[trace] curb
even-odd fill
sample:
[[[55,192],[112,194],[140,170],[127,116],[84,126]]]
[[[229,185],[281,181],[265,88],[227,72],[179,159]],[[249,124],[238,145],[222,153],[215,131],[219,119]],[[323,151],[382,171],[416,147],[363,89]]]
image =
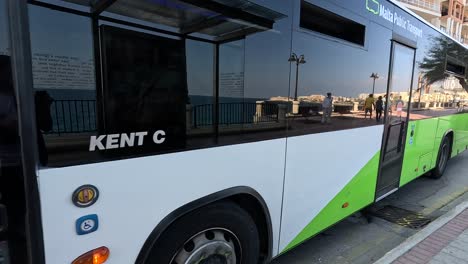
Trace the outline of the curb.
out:
[[[407,239],[401,244],[395,248],[388,252],[381,258],[373,264],[387,264],[391,263],[411,249],[429,236],[434,232],[443,226],[463,211],[468,208],[468,201],[465,201],[454,208],[450,211],[436,219],[436,220],[417,233]]]

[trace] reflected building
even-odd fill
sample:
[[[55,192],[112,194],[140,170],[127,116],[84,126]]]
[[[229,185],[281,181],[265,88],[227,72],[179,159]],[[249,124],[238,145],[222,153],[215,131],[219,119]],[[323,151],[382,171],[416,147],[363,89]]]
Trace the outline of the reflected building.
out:
[[[450,35],[457,40],[468,46],[468,1],[464,0],[397,0],[412,11],[433,25],[437,28]]]

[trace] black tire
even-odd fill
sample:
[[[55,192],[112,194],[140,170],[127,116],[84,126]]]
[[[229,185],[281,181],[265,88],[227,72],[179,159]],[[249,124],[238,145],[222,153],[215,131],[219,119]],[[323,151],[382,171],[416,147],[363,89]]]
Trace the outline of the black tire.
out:
[[[447,136],[445,136],[442,141],[439,149],[438,156],[436,164],[436,167],[430,172],[429,177],[434,179],[438,179],[442,177],[447,167],[448,160],[450,159],[451,153],[451,138]]]
[[[244,210],[236,204],[231,202],[215,203],[189,213],[178,219],[165,230],[160,238],[153,246],[145,263],[148,264],[184,264],[172,261],[174,258],[179,255],[184,246],[193,243],[193,238],[211,230],[225,230],[224,237],[235,245],[236,261],[237,264],[257,264],[260,256],[260,241],[257,227],[251,216]],[[217,261],[216,256],[210,261],[201,261],[200,263],[213,264],[217,263],[222,264],[226,261]],[[191,252],[196,252],[193,248]]]

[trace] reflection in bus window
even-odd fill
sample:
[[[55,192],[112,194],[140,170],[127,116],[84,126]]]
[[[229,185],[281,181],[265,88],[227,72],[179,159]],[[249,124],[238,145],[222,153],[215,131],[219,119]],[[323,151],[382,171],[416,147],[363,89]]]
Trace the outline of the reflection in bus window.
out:
[[[214,131],[215,124],[214,120],[215,114],[215,87],[214,83],[215,69],[214,61],[215,45],[208,43],[192,40],[186,40],[186,55],[187,77],[187,83],[189,99],[187,103],[185,116],[186,120],[187,142],[187,148],[192,148],[208,146],[215,144],[215,129]]]
[[[411,94],[411,86],[413,74],[414,49],[409,48],[394,42],[392,69],[392,77],[390,82],[391,86],[389,97],[387,101],[388,107],[387,109],[390,123],[399,122],[406,120]]]
[[[147,137],[153,136],[156,131],[162,130],[165,134],[165,144],[152,144],[150,140],[143,140],[140,147],[135,147],[135,139],[131,138],[128,148],[122,148],[123,153],[134,154],[167,150],[184,149],[186,141],[185,113],[188,100],[185,61],[185,46],[182,40],[160,37],[107,26],[100,26],[103,38],[104,70],[105,68],[103,98],[105,99],[103,112],[104,118],[103,131],[99,131],[100,135],[121,134],[120,143],[117,147],[122,147],[122,134],[125,133],[131,137],[132,133],[147,133]],[[112,148],[113,153],[117,151]]]
[[[38,140],[39,160],[42,166],[56,166],[61,164],[65,161],[81,162],[85,160],[93,160],[87,152],[89,137],[97,133],[96,93],[93,56],[91,22],[89,18],[68,14],[47,9],[41,7],[31,6],[29,11],[30,17],[30,24],[33,76],[33,84],[35,92],[36,112],[36,117],[38,133]]]
[[[262,6],[256,7],[255,12],[270,22],[274,30],[258,26],[249,21],[240,22],[219,16],[217,24],[199,24],[206,11],[187,9],[185,17],[171,17],[170,12],[181,12],[173,6],[162,3],[153,3],[167,9],[168,13],[154,14],[152,21],[156,28],[172,27],[173,36],[144,32],[137,29],[100,23],[99,30],[102,37],[100,50],[93,48],[90,19],[32,6],[30,14],[34,80],[37,99],[36,107],[40,124],[39,142],[45,145],[40,155],[43,165],[62,166],[119,158],[163,153],[276,138],[285,137],[288,99],[284,100],[277,98],[287,98],[289,87],[289,64],[284,58],[290,55],[290,41],[286,37],[292,20],[283,14]],[[100,52],[102,71],[102,88],[96,87],[93,52]],[[110,10],[125,16],[125,1],[118,1]],[[174,32],[194,30],[198,37],[188,37]],[[280,9],[287,9],[286,5],[279,5]],[[263,43],[274,43],[268,47]],[[174,30],[181,25],[185,28]]]
[[[288,135],[301,135],[376,125],[383,123],[383,118],[377,119],[377,110],[375,102],[381,97],[385,97],[387,89],[388,62],[390,58],[390,43],[381,42],[380,39],[391,39],[391,31],[376,24],[366,24],[366,40],[369,44],[367,48],[358,47],[343,41],[336,41],[323,36],[317,33],[300,30],[295,31],[293,37],[293,50],[300,60],[289,59],[293,65],[291,76],[296,85],[291,90],[292,109],[288,114]],[[293,98],[297,92],[297,99]],[[332,94],[330,99],[327,95]]]
[[[421,58],[419,64],[419,71],[415,78],[415,84],[413,88],[413,102],[411,106],[411,113],[410,118],[414,120],[443,116],[458,113],[462,113],[468,111],[468,85],[466,81],[468,74],[465,63],[468,59],[468,55],[464,49],[456,43],[449,41],[442,37],[431,36],[427,41],[427,47],[421,50]],[[455,57],[461,57],[461,59],[454,60]]]
[[[0,131],[2,131],[2,135],[0,138],[0,160],[2,164],[0,164],[0,169],[5,166],[14,166],[19,165],[19,148],[18,127],[17,110],[13,84],[12,77],[10,56],[0,55]]]

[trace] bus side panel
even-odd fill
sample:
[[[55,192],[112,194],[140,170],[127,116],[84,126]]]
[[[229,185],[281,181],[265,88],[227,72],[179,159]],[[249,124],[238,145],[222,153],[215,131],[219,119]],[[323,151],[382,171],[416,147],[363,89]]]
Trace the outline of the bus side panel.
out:
[[[407,136],[404,157],[402,172],[400,182],[400,187],[406,184],[416,178],[422,175],[433,168],[432,161],[438,152],[435,148],[434,140],[436,137],[436,128],[438,125],[438,118],[432,118],[430,119],[418,120],[409,122],[409,126],[407,132]]]
[[[452,148],[452,157],[456,156],[460,153],[468,149],[468,113],[463,113],[465,114],[460,114],[444,117],[450,124],[450,126],[454,132],[454,136]]]
[[[370,127],[346,130],[334,132],[288,138],[285,187],[280,247],[280,251],[287,250],[367,205],[371,204],[374,200],[379,158],[383,131],[383,125]],[[348,206],[343,205],[348,201]]]
[[[44,239],[47,263],[54,264],[70,263],[74,258],[92,249],[106,245],[110,250],[109,263],[120,264],[134,263],[146,239],[161,220],[174,210],[194,200],[225,189],[238,186],[247,186],[253,188],[264,198],[270,213],[272,224],[274,249],[278,248],[279,232],[286,139],[267,141],[155,156],[61,168],[41,170],[39,179],[43,217]],[[100,191],[99,200],[89,208],[74,207],[71,198],[73,191],[83,184],[94,184]],[[75,220],[88,214],[97,214],[99,218],[99,229],[94,233],[78,236],[75,230]]]
[[[467,146],[468,136],[468,114],[458,114],[441,117],[439,118],[439,122],[437,128],[437,134],[434,143],[434,147],[435,153],[438,154],[439,147],[444,136],[451,130],[453,131],[453,140],[451,157],[454,157],[464,150]],[[436,166],[437,159],[437,155],[435,155],[432,161],[432,168]]]
[[[425,174],[436,166],[439,149],[442,139],[448,131],[452,130],[454,135],[452,150],[452,157],[454,157],[468,148],[468,114],[455,114],[449,116],[413,121],[409,123],[405,152],[402,174],[400,183],[400,187]],[[415,135],[410,136],[413,129]]]

